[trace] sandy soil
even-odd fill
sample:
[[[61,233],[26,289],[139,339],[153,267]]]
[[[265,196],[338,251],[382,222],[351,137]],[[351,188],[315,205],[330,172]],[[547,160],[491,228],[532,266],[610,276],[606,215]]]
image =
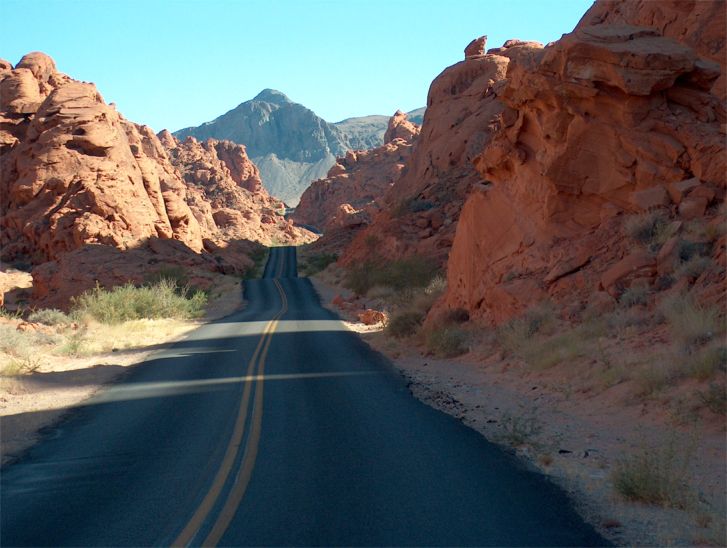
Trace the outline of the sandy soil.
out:
[[[530,466],[551,478],[571,495],[584,518],[598,528],[605,537],[618,545],[662,546],[725,545],[726,539],[724,518],[726,505],[725,427],[723,419],[690,426],[677,426],[657,403],[624,406],[613,403],[622,399],[623,384],[594,395],[587,386],[563,385],[563,371],[534,372],[504,359],[501,354],[485,355],[475,352],[456,359],[436,359],[424,355],[408,341],[401,343],[383,335],[382,326],[365,326],[355,320],[356,305],[344,311],[331,304],[335,296],[351,297],[347,290],[331,285],[330,278],[318,275],[313,281],[325,305],[350,321],[344,322],[373,347],[387,355],[409,381],[409,387],[415,397],[458,418],[490,440],[517,454]],[[688,510],[669,509],[624,501],[614,491],[611,480],[612,469],[625,457],[653,447],[666,448],[672,444],[679,455],[694,452],[686,474],[694,490],[694,500]]]
[[[239,279],[231,276],[219,276],[204,319],[196,321],[162,320],[142,320],[129,323],[122,328],[106,328],[97,325],[94,337],[112,338],[116,341],[117,351],[99,353],[88,357],[43,356],[39,369],[34,374],[11,377],[0,377],[0,456],[2,464],[10,462],[38,440],[44,428],[53,424],[71,409],[90,397],[107,383],[111,382],[134,365],[143,361],[156,350],[163,348],[187,334],[201,323],[223,317],[243,307],[242,293]],[[28,287],[26,278],[16,272],[12,272],[13,280],[8,276],[0,279],[14,288],[19,281],[22,287]],[[4,323],[19,324],[20,320],[5,319]]]

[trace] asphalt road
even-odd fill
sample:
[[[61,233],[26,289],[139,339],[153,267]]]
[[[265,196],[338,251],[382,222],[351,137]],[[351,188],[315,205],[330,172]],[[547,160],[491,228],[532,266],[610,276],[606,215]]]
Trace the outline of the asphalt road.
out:
[[[575,514],[565,494],[541,477],[522,468],[516,461],[460,422],[415,400],[389,362],[343,328],[335,315],[323,309],[309,280],[297,278],[294,248],[274,248],[262,279],[246,283],[247,309],[194,331],[192,335],[131,370],[123,379],[71,413],[17,462],[2,469],[0,480],[0,545],[31,545],[397,545],[601,545],[605,542]]]

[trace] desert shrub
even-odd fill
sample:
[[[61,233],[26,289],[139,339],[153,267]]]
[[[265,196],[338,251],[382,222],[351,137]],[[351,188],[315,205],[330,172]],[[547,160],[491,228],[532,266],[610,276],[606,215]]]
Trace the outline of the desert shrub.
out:
[[[426,349],[437,356],[446,358],[458,356],[468,352],[468,345],[467,347],[468,338],[465,332],[458,328],[453,326],[446,326],[444,327],[434,328],[427,330],[425,338]]]
[[[410,213],[417,213],[427,211],[431,209],[435,206],[433,202],[419,197],[413,197],[408,199],[403,200],[394,208],[393,213],[395,217],[401,217]]]
[[[74,310],[78,315],[89,316],[102,323],[109,324],[117,324],[125,321],[145,318],[149,319],[168,318],[188,319],[202,315],[207,298],[203,292],[197,291],[192,294],[186,286],[181,288],[172,280],[161,280],[155,284],[137,287],[130,283],[107,290],[98,286],[94,289],[86,292],[74,300]]]
[[[61,339],[56,335],[52,335],[36,331],[18,331],[13,326],[7,325],[0,325],[0,352],[16,357],[23,358],[32,355],[34,351],[37,347],[48,346],[56,344]]]
[[[464,323],[469,321],[470,317],[468,311],[462,308],[457,308],[446,311],[444,317],[445,323]]]
[[[687,349],[704,344],[715,337],[718,333],[724,331],[724,322],[719,316],[717,309],[710,307],[704,307],[698,304],[687,294],[679,294],[663,300],[658,309],[669,324],[673,337]]]
[[[516,447],[528,444],[535,444],[537,438],[542,431],[543,427],[542,422],[532,413],[525,413],[521,415],[506,414],[502,417],[501,424],[502,431],[500,438],[511,446]]]
[[[28,317],[28,321],[52,326],[61,325],[67,325],[73,322],[72,320],[68,315],[61,311],[56,309],[42,309],[33,312]]]
[[[301,269],[303,276],[310,276],[315,274],[324,270],[338,259],[338,255],[334,254],[318,254],[308,257],[305,263]]]
[[[640,243],[645,244],[649,244],[658,239],[666,240],[664,233],[668,226],[669,220],[663,211],[654,210],[638,214],[629,216],[624,223],[623,227],[627,236]]]
[[[386,327],[386,333],[390,336],[397,338],[403,338],[413,335],[421,324],[423,319],[421,314],[417,312],[407,311],[392,315]]]
[[[526,345],[531,342],[532,337],[536,334],[542,332],[547,332],[553,327],[555,320],[554,312],[551,304],[546,302],[538,305],[530,309],[521,317],[512,319],[499,327],[497,331],[497,338],[501,345],[507,350],[511,352],[516,353]]]
[[[708,255],[711,249],[711,244],[707,242],[695,242],[684,239],[680,239],[677,244],[676,255],[679,262],[686,262],[693,258]]]
[[[650,450],[645,450],[631,457],[622,459],[616,466],[612,474],[612,479],[615,490],[626,499],[661,506],[679,508],[686,508],[692,500],[692,494],[689,485],[687,472],[693,451],[687,449],[677,450],[676,444],[673,440],[662,448]]]
[[[715,383],[710,383],[708,389],[697,393],[702,404],[714,413],[724,415],[727,411],[727,391],[724,385],[722,385]]]
[[[41,362],[39,358],[30,355],[22,357],[17,357],[12,359],[0,369],[0,376],[14,376],[29,375],[35,372],[40,368]]]
[[[631,307],[637,305],[642,305],[647,303],[649,294],[649,289],[642,287],[630,287],[624,291],[619,300],[620,303],[627,307]]]
[[[242,278],[246,280],[259,278],[262,274],[268,255],[269,250],[267,247],[260,245],[256,245],[252,251],[247,255],[254,263],[245,269],[242,274]]]
[[[358,295],[366,295],[371,288],[377,285],[374,270],[374,264],[366,262],[362,264],[356,265],[348,269],[344,277],[343,285]]]
[[[412,256],[406,258],[385,262],[377,262],[369,261],[353,267],[348,270],[344,280],[344,285],[359,295],[366,295],[370,289],[376,286],[382,286],[391,288],[397,291],[401,291],[427,287],[437,273],[438,269],[431,261],[419,256]]]
[[[693,279],[697,278],[712,265],[712,260],[708,257],[707,257],[697,255],[692,257],[685,262],[681,263],[676,269],[674,274],[677,279],[686,278]]]
[[[714,346],[705,348],[687,356],[685,369],[687,374],[699,380],[707,380],[720,371],[724,372],[727,367],[727,348],[719,346]]]
[[[632,374],[634,380],[636,384],[637,392],[637,396],[650,396],[657,393],[672,382],[675,379],[680,376],[679,365],[663,355],[662,357],[654,359],[643,365]]]
[[[188,283],[188,277],[186,271],[183,267],[175,265],[167,265],[161,267],[153,273],[145,277],[145,283],[149,285],[153,285],[165,280],[172,281],[180,288],[185,287]]]

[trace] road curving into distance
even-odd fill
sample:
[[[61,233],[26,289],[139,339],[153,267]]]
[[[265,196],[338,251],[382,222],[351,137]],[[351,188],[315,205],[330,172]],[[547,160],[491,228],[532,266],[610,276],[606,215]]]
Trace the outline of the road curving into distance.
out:
[[[3,468],[0,478],[0,546],[162,545],[249,546],[354,545],[583,546],[602,545],[606,542],[578,517],[564,493],[538,474],[525,470],[516,460],[455,419],[414,399],[390,363],[344,327],[334,314],[322,308],[310,281],[296,277],[296,248],[273,248],[262,279],[246,282],[247,309],[201,327],[186,338],[161,351],[71,413],[18,461]]]

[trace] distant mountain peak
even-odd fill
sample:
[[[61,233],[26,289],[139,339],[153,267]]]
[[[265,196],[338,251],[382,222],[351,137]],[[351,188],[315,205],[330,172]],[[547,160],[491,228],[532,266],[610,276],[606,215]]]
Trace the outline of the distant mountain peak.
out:
[[[275,104],[291,103],[292,101],[283,93],[277,90],[267,88],[262,90],[258,95],[254,97],[253,101],[262,101]]]

